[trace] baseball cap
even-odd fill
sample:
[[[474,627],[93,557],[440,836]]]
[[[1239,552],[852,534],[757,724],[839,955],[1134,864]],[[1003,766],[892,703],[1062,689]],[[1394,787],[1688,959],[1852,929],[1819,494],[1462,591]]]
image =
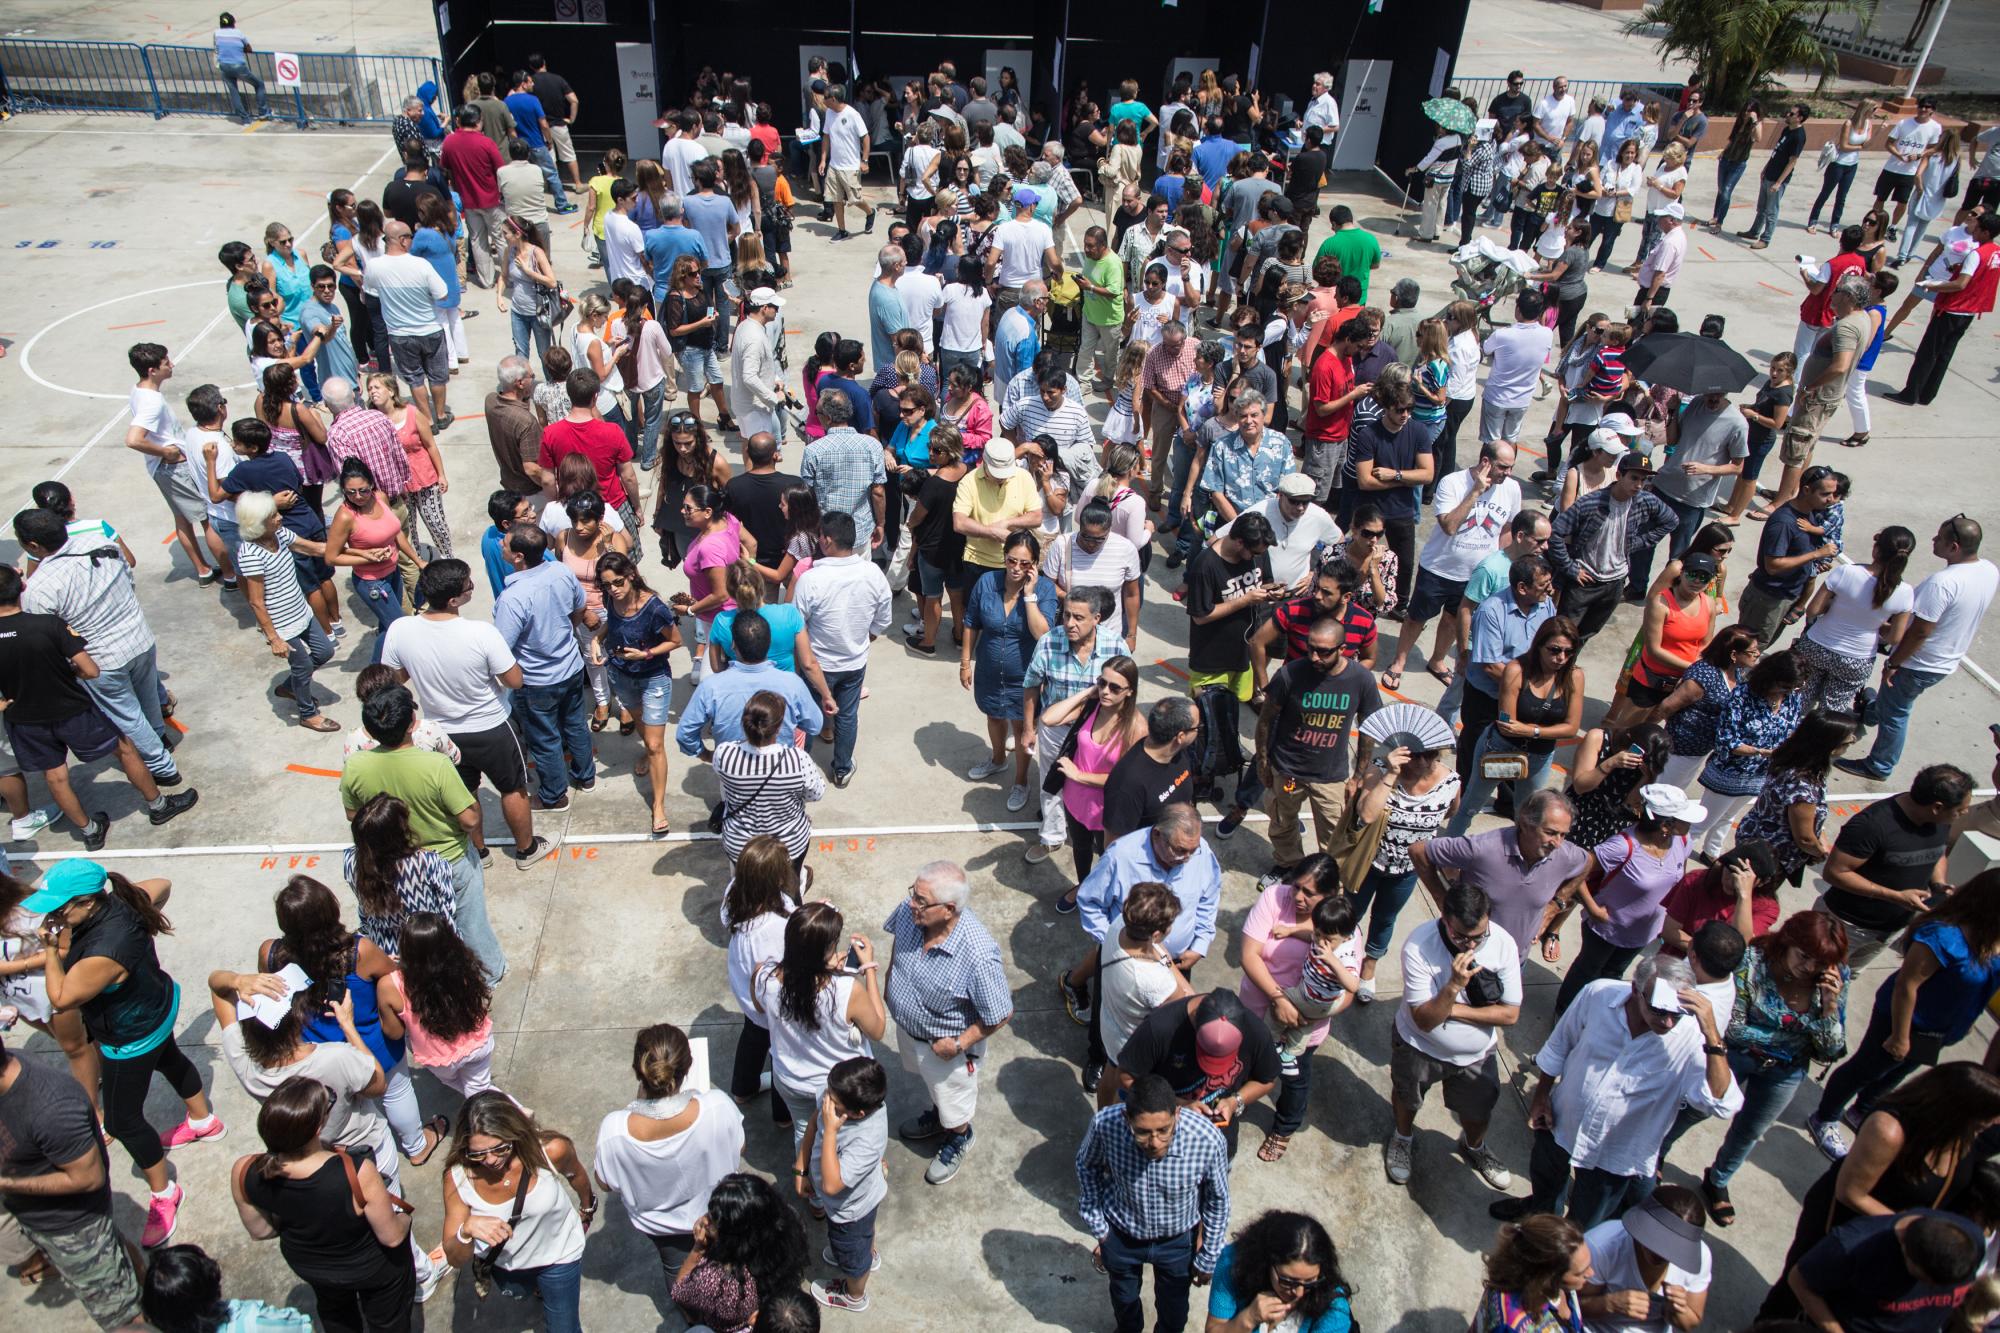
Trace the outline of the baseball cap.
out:
[[[1588,448],[1602,452],[1616,459],[1627,453],[1630,447],[1623,436],[1614,430],[1600,427],[1591,432],[1587,439]]]
[[[77,899],[103,891],[108,883],[108,872],[97,862],[79,859],[60,861],[49,871],[41,886],[21,903],[22,910],[37,914],[48,913]]]
[[[1242,1042],[1242,1032],[1236,1025],[1223,1018],[1213,1018],[1197,1027],[1195,1038],[1197,1064],[1203,1073],[1215,1077],[1227,1076],[1235,1070],[1238,1064],[1238,1055]]]
[[[1015,447],[1012,442],[1000,439],[988,441],[983,453],[983,464],[989,475],[997,479],[1004,479],[1013,475],[1017,468],[1015,457]]]
[[[1316,492],[1316,488],[1312,479],[1302,472],[1292,472],[1281,477],[1276,488],[1278,494],[1297,499],[1312,499]]]
[[[1683,557],[1683,575],[1696,575],[1711,581],[1719,570],[1719,564],[1712,554],[1704,552],[1691,552]]]
[[[809,85],[809,92],[824,94],[830,89],[828,83],[822,79],[813,79]]]
[[[1014,203],[1023,205],[1032,206],[1040,202],[1041,195],[1037,190],[1023,186],[1014,190],[1012,197]]]
[[[1600,429],[1611,430],[1628,439],[1635,439],[1643,433],[1641,429],[1628,413],[1621,412],[1605,413],[1599,423]]]
[[[777,306],[782,307],[786,301],[778,295],[775,289],[768,286],[761,286],[752,290],[748,299],[749,305],[754,308],[769,306]]]
[[[1679,201],[1668,203],[1660,212],[1665,216],[1680,219],[1685,218],[1685,208]]]
[[[1674,1266],[1688,1272],[1696,1272],[1704,1267],[1703,1248],[1699,1229],[1670,1210],[1655,1197],[1650,1199],[1623,1214],[1621,1222],[1634,1242]]]
[[[1289,218],[1293,213],[1292,200],[1280,195],[1272,199],[1268,207],[1274,215]]]
[[[1651,783],[1640,788],[1640,796],[1646,811],[1656,818],[1672,819],[1693,824],[1705,820],[1708,812],[1704,806],[1690,798],[1684,789],[1669,783]]]
[[[1617,473],[1642,472],[1652,476],[1657,471],[1648,457],[1640,453],[1628,451],[1617,460]]]

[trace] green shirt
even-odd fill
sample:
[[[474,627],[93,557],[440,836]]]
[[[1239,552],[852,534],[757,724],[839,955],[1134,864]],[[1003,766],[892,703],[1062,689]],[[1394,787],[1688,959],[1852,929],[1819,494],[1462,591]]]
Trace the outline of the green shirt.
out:
[[[1354,276],[1361,284],[1360,303],[1367,304],[1371,272],[1380,261],[1382,249],[1373,234],[1358,225],[1337,230],[1322,243],[1316,256],[1333,255],[1341,266],[1342,274]]]
[[[1110,289],[1109,296],[1086,291],[1083,298],[1083,314],[1090,323],[1102,326],[1121,325],[1124,317],[1124,267],[1116,255],[1108,251],[1103,257],[1094,261],[1086,259],[1083,269],[1084,277],[1091,283]]]
[[[1470,605],[1475,606],[1497,592],[1508,588],[1513,559],[1503,548],[1488,555],[1475,569],[1467,583],[1462,598]]]
[[[419,847],[436,852],[448,861],[462,859],[467,853],[467,838],[456,816],[476,802],[452,763],[436,751],[407,746],[399,749],[359,751],[346,759],[339,784],[343,808],[354,811],[376,795],[393,795],[407,806],[410,828]]]

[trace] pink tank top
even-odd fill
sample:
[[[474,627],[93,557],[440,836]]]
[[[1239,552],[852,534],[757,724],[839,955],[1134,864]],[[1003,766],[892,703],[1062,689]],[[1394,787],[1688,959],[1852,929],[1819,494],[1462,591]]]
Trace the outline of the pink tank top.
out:
[[[403,1020],[406,1030],[408,1049],[414,1064],[435,1067],[453,1065],[472,1053],[491,1038],[492,1030],[490,1016],[471,1032],[453,1041],[440,1040],[425,1029],[413,1008],[409,1006],[402,974],[399,969],[391,973],[398,993],[404,1000]]]
[[[1123,729],[1115,732],[1109,744],[1100,744],[1094,734],[1099,711],[1093,707],[1080,729],[1073,759],[1080,770],[1094,774],[1109,773],[1123,753],[1125,747]],[[1071,781],[1064,783],[1062,790],[1064,805],[1068,813],[1089,829],[1102,830],[1105,794],[1103,787]]]
[[[558,538],[560,556],[564,564],[582,585],[586,598],[586,606],[593,611],[602,611],[604,605],[601,587],[598,582],[595,556],[575,553],[565,536]]]
[[[396,569],[395,548],[403,526],[395,514],[377,496],[372,510],[366,514],[360,514],[349,508],[352,526],[348,542],[349,549],[383,548],[393,553],[387,561],[354,566],[357,576],[375,579],[385,578]]]
[[[398,439],[406,454],[410,473],[409,489],[414,492],[436,485],[440,479],[427,449],[423,445],[417,410],[413,405],[405,408],[405,416],[398,430]]]

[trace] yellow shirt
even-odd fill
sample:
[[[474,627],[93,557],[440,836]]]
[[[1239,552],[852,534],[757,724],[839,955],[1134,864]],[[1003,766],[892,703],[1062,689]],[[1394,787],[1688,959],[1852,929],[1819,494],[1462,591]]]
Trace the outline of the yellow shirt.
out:
[[[602,242],[605,232],[605,220],[615,208],[610,194],[611,185],[620,177],[609,175],[599,175],[590,179],[589,186],[595,194],[595,207],[592,220],[592,227],[595,238]]]
[[[994,482],[983,466],[967,474],[958,484],[952,513],[965,516],[982,525],[997,525],[1006,520],[1041,508],[1039,491],[1025,468],[1019,468],[1004,482]],[[989,537],[970,537],[966,537],[964,558],[967,562],[989,570],[1003,567],[1003,543]]]

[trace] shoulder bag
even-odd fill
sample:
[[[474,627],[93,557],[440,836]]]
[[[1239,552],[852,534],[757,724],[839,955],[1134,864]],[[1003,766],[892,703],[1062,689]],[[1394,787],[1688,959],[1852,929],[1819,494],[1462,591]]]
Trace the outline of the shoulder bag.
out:
[[[489,1248],[484,1255],[474,1255],[471,1266],[472,1285],[476,1297],[482,1301],[490,1295],[492,1287],[492,1275],[498,1256],[505,1247],[506,1241]],[[523,1161],[520,1181],[516,1189],[508,1222],[510,1232],[519,1226],[524,1212],[525,1198],[531,1183],[531,1169]]]
[[[728,803],[724,800],[719,800],[712,806],[707,819],[707,826],[712,833],[720,834],[728,815]],[[768,785],[775,773],[768,773],[753,795],[744,804],[746,808],[757,800]]]
[[[365,1210],[365,1202],[359,1181],[357,1169],[346,1150],[336,1147],[331,1150],[342,1164],[357,1212]],[[414,1206],[392,1191],[387,1190],[385,1180],[385,1193],[393,1210],[413,1215],[416,1210]]]
[[[1060,767],[1059,760],[1075,757],[1082,728],[1095,712],[1094,706],[1071,724],[1050,768],[1047,776],[1041,784],[1042,792],[1052,796],[1060,794],[1067,779]]]

